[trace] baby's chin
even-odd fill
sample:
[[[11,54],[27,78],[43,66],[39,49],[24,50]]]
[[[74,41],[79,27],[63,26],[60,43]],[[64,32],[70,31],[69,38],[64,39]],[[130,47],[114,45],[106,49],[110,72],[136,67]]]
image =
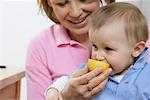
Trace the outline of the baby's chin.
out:
[[[122,73],[120,72],[118,72],[113,69],[112,68],[112,73],[111,71],[110,76],[118,75]]]
[[[123,74],[125,72],[118,72],[112,71],[110,74],[110,76],[119,75]]]
[[[111,69],[112,67],[112,73],[111,71],[110,76],[112,76],[116,74],[115,69],[114,71],[113,67],[110,66]]]

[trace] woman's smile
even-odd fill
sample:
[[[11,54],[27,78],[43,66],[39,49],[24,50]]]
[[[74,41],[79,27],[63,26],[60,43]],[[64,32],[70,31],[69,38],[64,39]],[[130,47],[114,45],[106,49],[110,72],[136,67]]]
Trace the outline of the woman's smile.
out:
[[[88,15],[84,17],[76,20],[68,20],[71,24],[71,26],[77,28],[81,28],[87,25],[88,21],[88,16],[90,15]]]

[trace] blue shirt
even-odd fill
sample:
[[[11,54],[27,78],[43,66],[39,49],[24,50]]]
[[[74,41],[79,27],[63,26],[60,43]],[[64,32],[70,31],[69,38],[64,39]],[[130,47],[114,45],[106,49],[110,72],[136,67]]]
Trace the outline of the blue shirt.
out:
[[[146,48],[142,53],[135,63],[131,68],[129,68],[127,72],[120,82],[114,81],[116,80],[112,78],[114,77],[109,77],[108,81],[103,91],[96,95],[93,99],[94,100],[150,100],[150,63],[147,62],[148,56],[148,49]]]

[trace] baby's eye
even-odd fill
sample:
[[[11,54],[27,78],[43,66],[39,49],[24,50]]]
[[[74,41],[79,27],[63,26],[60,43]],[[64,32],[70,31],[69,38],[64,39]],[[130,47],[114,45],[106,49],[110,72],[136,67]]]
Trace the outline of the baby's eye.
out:
[[[92,45],[94,49],[98,49],[96,45],[94,44],[92,44]]]
[[[105,47],[105,50],[109,51],[113,50],[113,49],[109,47]]]

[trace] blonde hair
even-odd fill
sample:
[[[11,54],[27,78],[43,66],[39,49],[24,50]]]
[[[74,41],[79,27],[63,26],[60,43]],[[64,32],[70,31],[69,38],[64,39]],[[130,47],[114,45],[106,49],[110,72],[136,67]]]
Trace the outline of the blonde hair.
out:
[[[60,23],[59,22],[55,16],[54,12],[53,11],[52,7],[49,7],[48,2],[48,0],[38,0],[39,7],[41,12],[43,12],[44,11],[48,17],[49,18],[56,23]],[[104,0],[107,2],[105,3],[111,3],[116,1],[114,0]],[[100,1],[101,3],[101,0]]]
[[[100,9],[92,19],[92,29],[95,30],[99,29],[104,25],[112,23],[116,21],[123,21],[124,27],[125,27],[124,30],[129,41],[129,43],[133,43],[132,44],[142,41],[146,42],[148,39],[148,29],[146,20],[144,16],[141,12],[137,7],[133,5],[128,3],[118,2],[119,3],[114,3],[101,7]]]
[[[55,16],[54,12],[53,11],[52,7],[49,7],[48,2],[48,0],[38,0],[39,7],[41,12],[43,13],[43,11],[44,11],[48,18],[49,18],[56,23],[60,23],[59,22]]]

